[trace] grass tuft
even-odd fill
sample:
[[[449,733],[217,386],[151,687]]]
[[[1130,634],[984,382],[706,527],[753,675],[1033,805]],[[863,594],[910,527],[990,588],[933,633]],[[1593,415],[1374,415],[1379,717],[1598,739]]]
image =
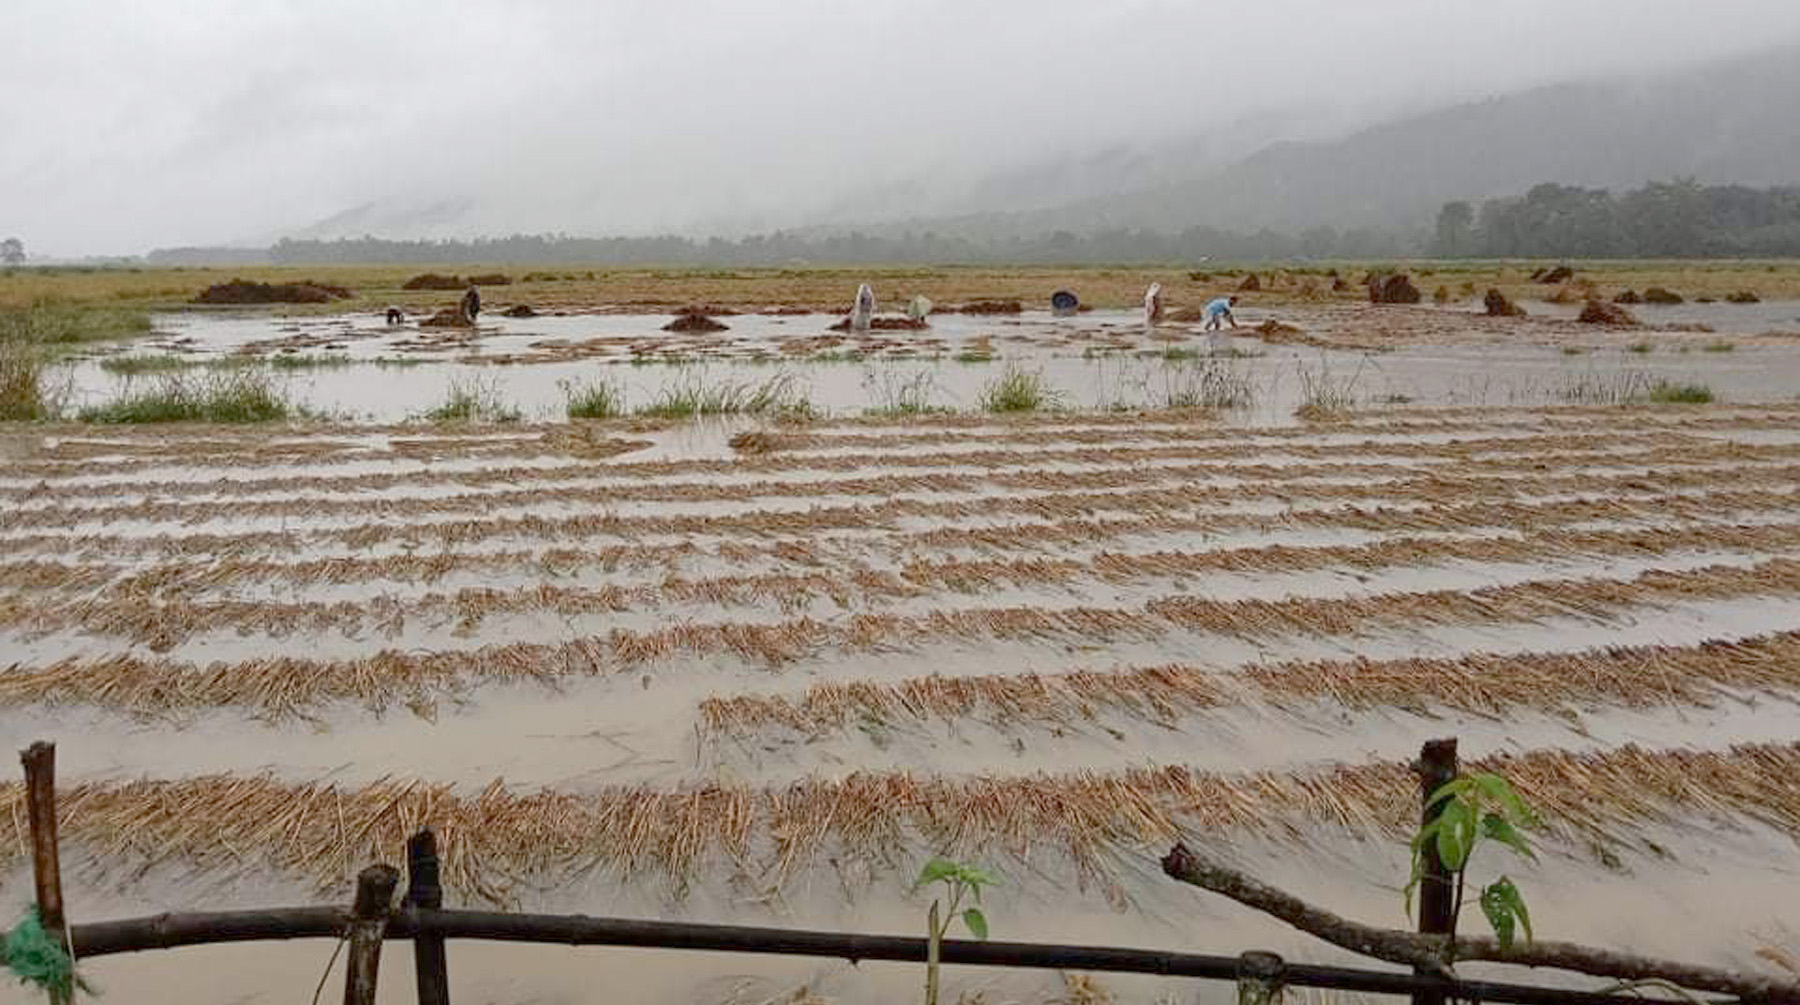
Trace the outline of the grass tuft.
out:
[[[518,408],[506,401],[500,393],[497,381],[452,379],[444,401],[424,413],[424,418],[434,423],[479,422],[509,423],[520,421],[522,414]]]
[[[267,374],[246,370],[211,371],[201,376],[180,372],[159,375],[150,386],[131,390],[113,401],[79,410],[80,421],[107,424],[126,424],[172,422],[240,423],[283,421],[301,414]]]
[[[1659,404],[1705,404],[1715,401],[1715,395],[1707,385],[1696,383],[1679,383],[1663,380],[1653,385],[1644,396],[1644,400]]]
[[[1002,376],[984,386],[979,400],[984,411],[996,413],[1011,413],[1035,411],[1060,406],[1061,394],[1052,389],[1040,372],[1024,370],[1009,364]]]
[[[60,411],[45,389],[44,379],[47,366],[43,350],[34,346],[0,342],[0,421],[36,421],[55,417]]]
[[[561,386],[565,395],[567,416],[572,419],[602,419],[618,417],[625,413],[623,388],[618,383],[605,381],[579,384],[565,380]]]
[[[702,374],[694,371],[685,371],[663,388],[654,403],[637,410],[637,414],[657,418],[690,418],[700,416],[742,414],[775,415],[791,418],[809,418],[817,414],[815,407],[797,388],[797,382],[792,374],[780,373],[761,383],[722,382],[715,384],[706,382]]]

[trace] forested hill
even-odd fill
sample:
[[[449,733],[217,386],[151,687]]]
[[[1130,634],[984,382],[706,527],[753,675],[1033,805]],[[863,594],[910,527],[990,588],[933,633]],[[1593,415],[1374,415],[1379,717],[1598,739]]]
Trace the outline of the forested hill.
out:
[[[1174,232],[1196,224],[1241,231],[1301,231],[1309,227],[1427,229],[1444,202],[1516,195],[1545,180],[1587,187],[1629,188],[1656,180],[1690,176],[1706,183],[1766,186],[1800,182],[1800,45],[1633,82],[1564,84],[1528,91],[1382,124],[1331,142],[1277,144],[1251,154],[1231,166],[1147,190],[1084,200],[1050,210],[893,224],[876,232],[925,229],[971,237],[1144,227]]]

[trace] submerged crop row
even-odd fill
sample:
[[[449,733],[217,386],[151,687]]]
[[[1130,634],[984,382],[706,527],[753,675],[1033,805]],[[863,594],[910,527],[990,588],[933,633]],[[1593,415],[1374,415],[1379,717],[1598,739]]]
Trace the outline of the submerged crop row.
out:
[[[1288,533],[1479,534],[1505,543],[1517,534],[1598,522],[1657,530],[1674,520],[1713,524],[1780,523],[1800,506],[1800,491],[1722,489],[1684,494],[1501,503],[1477,502],[1398,507],[1347,506],[1290,510],[1279,514],[1235,513],[946,525],[924,530],[856,530],[781,541],[731,540],[557,545],[517,549],[351,554],[294,559],[261,558],[244,553],[270,547],[272,538],[256,535],[219,539],[204,535],[116,540],[110,548],[84,537],[86,548],[57,547],[75,558],[21,558],[0,563],[0,589],[87,592],[107,587],[133,595],[185,596],[259,584],[433,583],[455,576],[564,577],[616,571],[680,573],[686,565],[769,566],[809,572],[828,567],[841,571],[869,568],[871,563],[932,565],[931,553],[975,551],[990,561],[1009,554],[1066,556],[1071,548],[1177,535],[1200,537]],[[21,551],[64,544],[68,538],[12,538]],[[124,563],[129,558],[151,559],[157,564]]]
[[[1438,625],[1529,624],[1563,616],[1606,625],[1650,607],[1686,601],[1800,596],[1800,559],[1774,558],[1749,566],[1717,565],[1682,571],[1651,570],[1629,579],[1538,579],[1472,590],[1400,591],[1348,597],[1220,601],[1176,594],[1136,606],[942,608],[914,615],[863,613],[832,621],[807,617],[769,622],[685,622],[644,630],[625,629],[554,643],[507,643],[468,649],[427,651],[391,649],[360,658],[269,657],[205,664],[124,655],[66,659],[41,667],[16,665],[0,676],[0,704],[94,704],[138,712],[161,712],[193,707],[240,706],[271,717],[304,713],[329,701],[353,700],[377,709],[401,702],[427,712],[438,698],[487,682],[565,678],[637,670],[681,657],[730,656],[772,669],[834,651],[849,653],[951,642],[1116,642],[1164,638],[1174,630],[1261,641],[1296,635],[1327,635],[1349,640],[1377,630]],[[235,609],[221,609],[218,623],[280,633],[307,627],[309,618],[332,616],[355,605],[250,605],[241,619]],[[178,610],[126,616],[115,630],[141,634],[153,645],[172,643],[181,631]],[[393,612],[377,610],[363,616],[376,625]]]
[[[1002,724],[1079,726],[1103,710],[1164,723],[1201,709],[1247,706],[1297,707],[1324,701],[1345,709],[1396,708],[1428,710],[1435,707],[1486,715],[1522,708],[1561,713],[1596,706],[1643,708],[1661,705],[1701,706],[1758,691],[1790,698],[1800,692],[1800,631],[1751,638],[1711,641],[1692,646],[1619,646],[1570,652],[1480,653],[1451,658],[1315,661],[1250,666],[1227,672],[1219,668],[1178,664],[1122,670],[966,676],[935,675],[891,682],[869,680],[821,682],[797,696],[747,695],[708,698],[699,705],[702,722],[713,734],[740,735],[781,728],[810,734],[906,720],[978,718]]]
[[[1524,537],[1404,538],[1357,545],[1306,546],[1268,545],[1200,551],[1101,552],[1083,560],[1053,559],[911,561],[895,571],[869,568],[745,574],[587,586],[536,584],[503,589],[483,586],[406,598],[385,592],[339,601],[210,600],[146,594],[141,579],[82,599],[26,594],[0,595],[0,627],[40,633],[75,630],[94,636],[123,638],[164,650],[199,633],[223,631],[285,635],[295,632],[394,633],[411,624],[468,633],[493,616],[544,613],[566,618],[660,607],[733,606],[800,611],[823,599],[847,611],[898,599],[930,597],[935,589],[977,594],[1002,585],[1079,585],[1082,580],[1117,585],[1212,573],[1254,574],[1329,569],[1400,569],[1456,561],[1488,563],[1542,563],[1580,557],[1657,557],[1676,552],[1790,552],[1800,548],[1800,522],[1587,531],[1542,531]]]
[[[1326,827],[1356,837],[1398,838],[1417,822],[1416,780],[1404,762],[1378,762],[1354,766],[1230,774],[1163,765],[1109,773],[950,778],[860,772],[838,779],[809,779],[778,788],[707,784],[669,790],[611,788],[577,794],[509,791],[497,781],[476,795],[424,781],[386,780],[360,787],[219,775],[173,780],[79,783],[65,788],[62,833],[114,868],[127,861],[141,870],[166,861],[228,872],[272,868],[338,893],[367,861],[395,860],[419,825],[435,828],[447,884],[462,895],[505,904],[526,888],[564,883],[590,870],[667,876],[679,889],[702,866],[775,885],[830,857],[854,861],[878,875],[924,851],[1031,859],[1040,868],[1059,853],[1084,875],[1105,875],[1121,856],[1157,856],[1172,840],[1259,833],[1282,841]],[[1618,822],[1674,822],[1697,812],[1731,815],[1790,831],[1800,827],[1800,745],[1766,744],[1711,751],[1626,748],[1584,753],[1543,750],[1471,761],[1470,769],[1501,772],[1561,835],[1605,848]],[[24,849],[22,784],[0,784],[0,819],[11,819],[16,833],[0,853],[4,863]]]

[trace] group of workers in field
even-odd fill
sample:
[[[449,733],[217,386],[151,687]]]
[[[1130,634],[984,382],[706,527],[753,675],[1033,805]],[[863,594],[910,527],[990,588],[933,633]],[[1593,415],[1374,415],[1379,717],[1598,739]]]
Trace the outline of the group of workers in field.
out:
[[[1240,299],[1236,294],[1217,298],[1207,303],[1203,308],[1204,330],[1209,332],[1222,330],[1227,323],[1233,329],[1238,327],[1232,310]],[[1163,316],[1162,288],[1160,283],[1152,283],[1146,292],[1144,300],[1144,320],[1146,325],[1154,325],[1160,322]]]

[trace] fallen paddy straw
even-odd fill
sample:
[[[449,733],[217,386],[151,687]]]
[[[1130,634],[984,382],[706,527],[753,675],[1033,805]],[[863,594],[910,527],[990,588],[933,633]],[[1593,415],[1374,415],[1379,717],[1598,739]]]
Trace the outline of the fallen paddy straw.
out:
[[[457,575],[509,575],[570,576],[586,571],[659,569],[676,574],[685,562],[774,563],[811,570],[828,565],[842,570],[866,568],[870,560],[917,562],[927,551],[975,549],[987,554],[1066,552],[1069,546],[1172,534],[1270,533],[1299,529],[1393,533],[1482,533],[1491,537],[1599,521],[1634,524],[1671,521],[1777,523],[1800,503],[1800,493],[1723,490],[1691,494],[1608,499],[1575,498],[1539,503],[1474,503],[1402,508],[1331,507],[1270,514],[1215,513],[1192,517],[1163,517],[947,526],[876,534],[815,535],[804,541],[724,541],[704,546],[688,539],[674,542],[325,557],[290,561],[246,556],[239,547],[202,563],[207,547],[183,547],[178,539],[147,547],[121,540],[114,547],[93,549],[94,556],[115,559],[146,553],[171,560],[150,566],[31,558],[0,563],[0,588],[41,593],[56,590],[87,592],[105,587],[135,595],[182,595],[225,590],[245,583],[278,583],[297,586],[383,582],[432,583]]]
[[[447,884],[460,894],[506,904],[522,886],[548,887],[598,868],[627,876],[662,873],[680,890],[702,867],[777,885],[828,855],[880,866],[921,847],[947,853],[1036,859],[1040,852],[1061,852],[1085,876],[1105,876],[1119,856],[1155,855],[1172,839],[1252,833],[1289,841],[1314,839],[1320,826],[1370,840],[1402,838],[1417,822],[1416,780],[1402,761],[1281,772],[1207,773],[1176,765],[1062,775],[950,778],[859,772],[840,779],[808,779],[773,788],[710,784],[672,790],[617,786],[578,794],[509,791],[497,780],[477,795],[462,795],[446,784],[386,779],[359,788],[325,783],[288,783],[266,776],[75,783],[63,792],[62,835],[112,870],[129,861],[143,870],[172,860],[231,873],[270,868],[338,895],[365,862],[398,859],[407,837],[424,824],[436,830]],[[1623,748],[1583,753],[1543,750],[1471,760],[1468,768],[1502,773],[1547,820],[1554,835],[1602,849],[1620,846],[1617,823],[1691,822],[1694,814],[1756,820],[1789,833],[1800,830],[1800,745],[1765,744],[1710,751]],[[0,818],[12,819],[16,839],[5,844],[0,861],[11,867],[24,846],[21,782],[0,784]]]
[[[740,736],[770,729],[792,729],[812,736],[869,722],[892,723],[902,720],[980,718],[999,724],[1078,725],[1105,709],[1165,724],[1198,710],[1249,704],[1291,709],[1324,701],[1345,709],[1400,708],[1431,714],[1432,706],[1481,715],[1501,714],[1521,708],[1560,714],[1598,706],[1637,708],[1670,705],[1702,706],[1759,692],[1790,698],[1800,693],[1800,631],[1735,640],[1713,640],[1693,646],[1614,646],[1573,652],[1479,653],[1453,658],[1324,660],[1248,666],[1229,672],[1214,667],[1172,665],[1110,671],[971,676],[927,676],[896,682],[858,681],[817,683],[799,697],[756,695],[706,698],[700,705],[701,722],[709,733]]]
[[[416,548],[434,542],[444,547],[498,537],[612,536],[636,540],[648,535],[688,536],[813,534],[826,529],[893,529],[897,521],[908,518],[989,519],[1012,513],[1048,520],[1091,517],[1106,513],[1165,515],[1208,505],[1238,505],[1253,499],[1293,505],[1298,494],[1293,482],[1260,486],[1179,482],[1147,487],[944,499],[898,498],[874,504],[815,505],[807,509],[752,509],[717,515],[681,514],[617,515],[607,506],[566,516],[492,515],[475,519],[370,523],[350,527],[181,535],[53,534],[0,537],[0,543],[19,556],[32,550],[77,551],[85,548],[166,550],[181,539],[180,548],[319,547],[335,544],[359,549],[400,541]],[[1467,498],[1519,498],[1578,493],[1630,496],[1716,488],[1721,485],[1794,485],[1800,482],[1800,465],[1742,466],[1523,477],[1425,475],[1372,483],[1317,482],[1304,485],[1310,500],[1435,504]]]
[[[1208,481],[1215,492],[1242,498],[1279,493],[1283,499],[1302,489],[1325,495],[1344,491],[1343,480],[1357,483],[1348,488],[1364,493],[1384,486],[1404,490],[1414,485],[1542,472],[1551,463],[1567,478],[1633,467],[1677,476],[1729,462],[1749,470],[1799,470],[1800,445],[1777,447],[1664,451],[1642,455],[1621,451],[1495,459],[1424,467],[1391,463],[1370,463],[1142,465],[1125,456],[1108,463],[1097,459],[1072,462],[1108,466],[1077,470],[1022,469],[1008,472],[908,474],[826,480],[698,483],[616,482],[520,487],[444,495],[395,497],[355,495],[265,499],[215,498],[168,502],[152,496],[133,502],[83,506],[48,505],[12,508],[0,516],[0,529],[52,528],[121,521],[191,525],[209,522],[286,517],[328,518],[350,514],[376,518],[556,505],[575,510],[626,502],[706,503],[739,502],[750,499],[811,499],[830,497],[971,494],[995,488],[1050,495],[1169,484],[1201,489]]]
[[[1694,477],[1666,475],[1658,485],[1637,474],[1540,478],[1520,483],[1550,496],[1540,500],[1509,491],[1511,479],[1404,491],[1390,482],[1382,493],[1350,492],[1349,505],[1299,507],[1305,500],[1274,492],[1268,497],[1291,507],[1271,514],[1195,510],[1196,506],[1245,496],[1210,487],[1125,491],[1081,496],[993,497],[981,503],[898,499],[878,506],[818,506],[805,510],[749,510],[722,516],[495,515],[480,519],[426,523],[368,524],[339,528],[131,534],[44,533],[0,538],[10,554],[52,553],[185,558],[212,553],[293,552],[337,548],[361,550],[392,542],[411,551],[512,538],[569,541],[612,537],[635,541],[652,536],[727,538],[721,549],[751,547],[745,539],[799,537],[809,546],[833,530],[930,547],[1017,547],[1022,542],[1059,543],[1097,527],[1113,534],[1185,531],[1204,533],[1294,527],[1382,530],[1445,530],[1505,524],[1514,518],[1572,522],[1570,512],[1589,513],[1580,519],[1636,519],[1652,504],[1670,506],[1669,514],[1707,520],[1734,507],[1784,509],[1795,501],[1794,492],[1730,488],[1735,485],[1800,484],[1800,469],[1743,467],[1708,471]],[[898,522],[909,517],[974,520],[982,525],[906,532]],[[1018,514],[1037,518],[1036,522],[1001,525],[990,521]],[[1466,503],[1452,500],[1486,499],[1510,495],[1519,501]],[[1556,498],[1573,492],[1607,497],[1589,499]],[[1104,517],[1101,513],[1130,513],[1129,517]]]
[[[514,642],[464,650],[385,650],[372,656],[346,659],[267,657],[205,665],[127,655],[66,659],[41,667],[16,665],[0,676],[0,705],[89,704],[148,714],[215,706],[239,706],[271,718],[305,714],[328,701],[353,700],[378,711],[401,701],[423,715],[433,714],[438,697],[458,694],[479,683],[557,679],[630,671],[681,656],[728,655],[775,669],[835,649],[850,652],[961,639],[1118,641],[1159,638],[1176,629],[1259,641],[1298,633],[1356,638],[1374,630],[1406,626],[1534,623],[1556,616],[1607,624],[1644,608],[1683,601],[1800,595],[1800,559],[1775,558],[1747,567],[1718,565],[1678,572],[1653,570],[1629,579],[1540,579],[1467,591],[1392,592],[1353,597],[1218,601],[1190,596],[1163,597],[1139,607],[991,608],[936,610],[917,615],[858,613],[836,622],[805,617],[774,622],[683,623],[646,631],[622,629],[556,643]],[[143,628],[155,644],[169,628],[166,621]]]
[[[1099,553],[1086,560],[1044,558],[970,561],[910,561],[897,572],[869,568],[715,576],[698,579],[665,578],[652,584],[567,587],[541,583],[509,589],[478,587],[408,598],[385,593],[344,601],[198,600],[146,592],[151,582],[138,577],[93,596],[77,599],[29,594],[0,595],[0,627],[44,633],[77,629],[91,635],[121,637],[162,650],[199,634],[227,630],[276,634],[335,631],[354,636],[368,630],[395,632],[409,624],[471,632],[491,617],[539,613],[567,617],[696,604],[802,610],[816,600],[831,600],[846,611],[856,603],[929,596],[933,588],[976,594],[1002,585],[1071,584],[1087,579],[1116,585],[1210,573],[1268,573],[1344,568],[1367,571],[1460,561],[1488,563],[1541,562],[1588,556],[1656,557],[1684,551],[1782,552],[1800,549],[1800,523],[1764,523],[1738,526],[1713,524],[1600,531],[1543,531],[1522,538],[1403,538],[1358,545],[1299,546],[1267,545],[1193,552]]]

